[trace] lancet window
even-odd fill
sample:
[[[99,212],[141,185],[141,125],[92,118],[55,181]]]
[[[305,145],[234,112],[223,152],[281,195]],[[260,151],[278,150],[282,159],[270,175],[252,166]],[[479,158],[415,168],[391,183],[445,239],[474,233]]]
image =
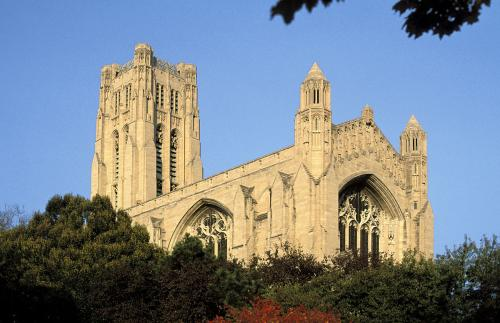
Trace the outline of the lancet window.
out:
[[[170,144],[170,190],[172,191],[176,189],[178,185],[177,178],[177,153],[178,141],[177,132],[173,129],[171,133]]]
[[[155,99],[157,107],[158,108],[163,109],[164,107],[164,86],[158,83],[156,83],[156,91]]]
[[[352,252],[360,252],[361,256],[368,257],[369,252],[376,256],[379,251],[379,219],[384,215],[384,211],[379,207],[368,193],[362,188],[358,187],[346,191],[340,196],[339,219],[339,227],[340,251],[346,250],[346,244]],[[346,230],[348,230],[348,241],[346,241]]]
[[[163,128],[161,124],[157,125],[155,137],[156,159],[156,192],[157,196],[163,195],[163,148]]]
[[[125,108],[126,110],[130,109],[131,104],[132,92],[132,84],[127,84],[125,88]]]
[[[178,114],[179,102],[179,92],[174,90],[171,90],[170,93],[170,112],[173,114]]]
[[[120,91],[116,91],[114,94],[114,113],[116,116],[119,112],[119,107],[121,103],[121,96]]]
[[[114,204],[116,208],[118,205],[118,197],[119,199],[118,193],[119,171],[120,154],[119,141],[119,135],[117,131],[114,131],[113,136],[113,192]]]
[[[319,92],[320,93],[319,89],[313,89],[313,102],[314,104],[318,104],[320,101],[320,96]]]

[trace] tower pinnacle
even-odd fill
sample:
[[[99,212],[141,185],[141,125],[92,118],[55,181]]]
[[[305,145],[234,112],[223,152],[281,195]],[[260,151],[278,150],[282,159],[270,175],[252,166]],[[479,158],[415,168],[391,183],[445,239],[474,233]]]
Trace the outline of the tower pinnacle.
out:
[[[326,79],[326,78],[319,66],[316,62],[314,62],[307,75],[305,80],[312,79]]]
[[[407,130],[409,128],[421,128],[421,127],[418,121],[414,115],[411,115],[411,116],[406,126]]]

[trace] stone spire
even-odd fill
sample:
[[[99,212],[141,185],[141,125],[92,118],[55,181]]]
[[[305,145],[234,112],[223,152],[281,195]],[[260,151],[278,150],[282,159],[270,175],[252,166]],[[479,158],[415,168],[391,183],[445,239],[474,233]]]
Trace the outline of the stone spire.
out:
[[[301,98],[299,110],[302,111],[312,106],[316,107],[320,107],[325,109],[330,110],[330,84],[326,77],[316,62],[315,62],[310,69],[301,86]]]
[[[330,163],[331,149],[331,136],[332,130],[331,111],[330,107],[331,101],[331,97],[330,84],[316,62],[314,62],[300,88],[300,106],[296,115],[295,130],[295,145],[297,150],[309,172],[314,178],[318,180],[324,172],[326,168]]]
[[[374,113],[372,108],[370,105],[366,104],[363,109],[362,112],[362,117],[363,121],[367,124],[373,124],[374,120]]]
[[[411,116],[406,126],[406,129],[414,128],[419,129],[421,129],[421,127],[418,121],[414,115],[411,115]]]
[[[403,156],[417,154],[427,155],[427,149],[426,151],[427,141],[426,134],[425,132],[414,115],[411,116],[407,124],[400,137],[400,142],[401,146],[400,151]]]
[[[305,79],[305,80],[314,79],[325,79],[326,81],[326,78],[319,66],[315,61],[314,63],[310,69]]]

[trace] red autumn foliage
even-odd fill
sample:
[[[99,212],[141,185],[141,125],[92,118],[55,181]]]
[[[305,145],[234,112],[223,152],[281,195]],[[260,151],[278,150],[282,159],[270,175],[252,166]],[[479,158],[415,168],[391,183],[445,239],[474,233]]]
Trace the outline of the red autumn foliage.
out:
[[[331,313],[327,313],[314,309],[307,309],[305,306],[301,305],[297,307],[289,308],[287,312],[283,313],[280,305],[271,300],[259,298],[252,302],[252,308],[245,308],[241,310],[230,308],[228,318],[225,318],[218,316],[209,323],[243,322],[254,323],[272,322],[275,323],[279,322],[284,323],[308,322],[317,323],[341,323],[340,318]]]

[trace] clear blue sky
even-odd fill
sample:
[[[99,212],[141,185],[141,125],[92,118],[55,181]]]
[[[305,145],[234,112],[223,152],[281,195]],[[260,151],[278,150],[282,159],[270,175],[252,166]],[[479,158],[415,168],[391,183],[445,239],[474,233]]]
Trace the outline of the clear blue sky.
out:
[[[481,15],[479,23],[443,40],[428,35],[416,40],[408,38],[401,28],[403,19],[391,11],[392,1],[347,1],[327,8],[319,7],[310,15],[303,10],[289,27],[278,18],[270,21],[270,8],[275,0],[257,1],[16,1],[0,1],[0,205],[20,204],[29,212],[43,209],[50,196],[70,192],[89,197],[90,175],[98,97],[100,67],[106,64],[127,62],[132,58],[134,45],[139,42],[151,43],[157,56],[173,63],[183,61],[196,64],[198,68],[202,135],[202,158],[206,175],[213,174],[293,143],[293,117],[299,101],[299,86],[313,62],[317,61],[332,83],[333,121],[338,123],[357,117],[366,102],[373,106],[377,123],[395,146],[399,147],[399,136],[411,114],[415,114],[429,136],[429,168],[430,198],[435,212],[435,250],[440,254],[446,245],[460,244],[465,233],[477,240],[484,234],[500,234],[500,169],[500,6],[497,0]]]

